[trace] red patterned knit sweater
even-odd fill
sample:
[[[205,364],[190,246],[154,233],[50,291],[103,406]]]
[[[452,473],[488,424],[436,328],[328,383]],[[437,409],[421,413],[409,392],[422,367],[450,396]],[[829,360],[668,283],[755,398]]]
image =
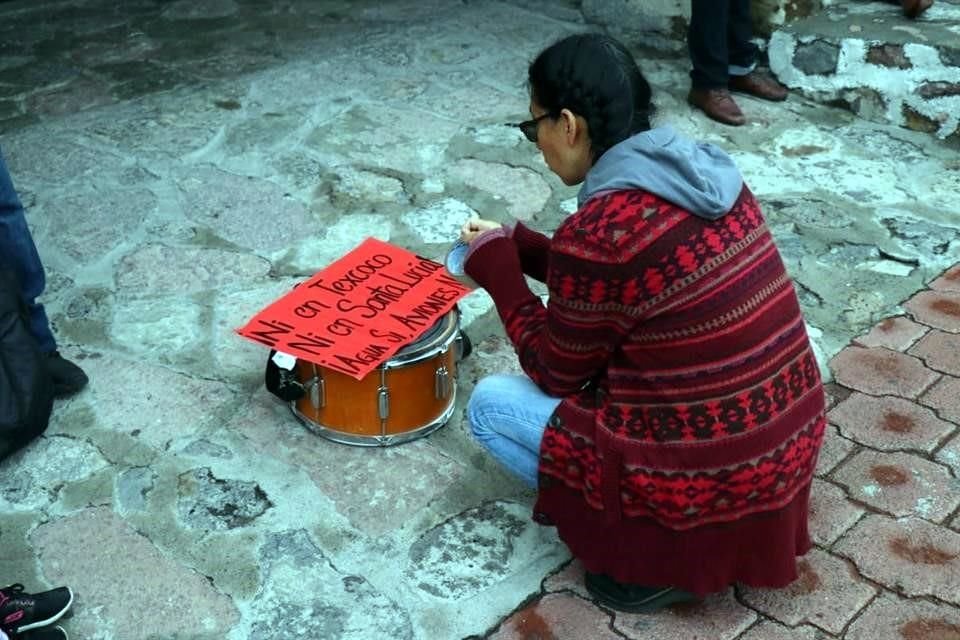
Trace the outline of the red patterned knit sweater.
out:
[[[518,224],[512,238],[499,238],[480,246],[469,258],[466,271],[490,292],[525,373],[546,393],[564,398],[548,424],[541,445],[537,520],[557,524],[563,538],[565,524],[587,518],[603,523],[605,540],[633,518],[677,533],[784,508],[804,491],[802,509],[805,522],[806,498],[825,427],[824,400],[820,377],[794,290],[753,194],[745,187],[731,211],[714,222],[699,218],[656,196],[638,189],[597,195],[563,222],[551,239]],[[546,307],[529,289],[520,270],[547,283],[550,297]],[[757,583],[784,582],[784,578],[756,579]],[[574,551],[589,556],[589,543]],[[798,551],[810,542],[797,539]],[[582,557],[587,568],[598,564]]]

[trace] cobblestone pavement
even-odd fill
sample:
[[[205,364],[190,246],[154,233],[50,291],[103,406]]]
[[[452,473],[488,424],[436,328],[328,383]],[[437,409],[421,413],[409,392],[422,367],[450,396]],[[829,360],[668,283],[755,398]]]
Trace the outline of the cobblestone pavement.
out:
[[[955,264],[960,253],[960,164],[955,150],[925,134],[878,124],[794,96],[782,105],[741,99],[752,125],[732,130],[686,108],[686,60],[636,49],[657,92],[660,120],[731,150],[761,202],[798,289],[824,371],[831,379],[831,429],[813,493],[815,550],[804,559],[802,579],[782,592],[731,588],[700,605],[646,617],[614,614],[594,605],[580,587],[580,569],[553,533],[530,522],[531,495],[490,461],[465,432],[461,408],[479,376],[517,367],[486,295],[477,291],[463,301],[463,323],[477,347],[460,371],[457,410],[449,424],[429,437],[386,450],[345,447],[311,435],[262,389],[264,350],[233,333],[257,310],[370,236],[439,258],[468,214],[521,219],[549,232],[571,208],[576,191],[562,186],[516,130],[501,125],[526,115],[525,64],[555,37],[587,28],[573,1],[128,0],[18,0],[0,3],[0,141],[49,272],[47,304],[64,351],[89,371],[90,388],[57,406],[48,434],[0,467],[0,580],[35,588],[67,582],[78,592],[69,632],[80,640],[225,639],[698,638],[704,640],[939,640],[960,638],[960,406],[960,291]]]

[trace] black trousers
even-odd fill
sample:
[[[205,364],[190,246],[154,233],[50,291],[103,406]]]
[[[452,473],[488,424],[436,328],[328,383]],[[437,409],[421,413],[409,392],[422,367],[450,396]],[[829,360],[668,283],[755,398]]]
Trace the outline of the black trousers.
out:
[[[692,13],[688,33],[688,45],[693,69],[690,74],[695,88],[715,88],[728,86],[728,66],[749,67],[755,63],[758,49],[752,41],[752,26],[749,0],[692,0]]]

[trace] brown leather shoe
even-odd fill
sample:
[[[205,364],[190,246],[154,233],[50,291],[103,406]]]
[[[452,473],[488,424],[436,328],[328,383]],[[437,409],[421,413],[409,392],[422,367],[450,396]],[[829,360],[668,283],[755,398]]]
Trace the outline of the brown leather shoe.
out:
[[[729,91],[723,88],[710,89],[698,88],[692,88],[688,95],[688,103],[702,110],[707,116],[716,121],[733,126],[739,126],[745,124],[746,118],[733,99]]]
[[[774,101],[784,101],[788,94],[788,89],[769,74],[755,70],[745,75],[739,76],[730,76],[728,83],[731,90],[751,95],[762,99]]]
[[[915,19],[932,6],[934,0],[901,0],[901,3],[905,16],[911,19]]]

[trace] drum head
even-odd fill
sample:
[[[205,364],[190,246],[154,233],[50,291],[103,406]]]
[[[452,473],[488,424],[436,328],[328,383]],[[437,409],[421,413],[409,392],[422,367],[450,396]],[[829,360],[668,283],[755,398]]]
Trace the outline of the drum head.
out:
[[[400,362],[405,363],[418,359],[428,352],[439,349],[445,349],[455,337],[456,331],[459,325],[459,310],[454,307],[422,334],[412,342],[401,348],[384,366]]]

